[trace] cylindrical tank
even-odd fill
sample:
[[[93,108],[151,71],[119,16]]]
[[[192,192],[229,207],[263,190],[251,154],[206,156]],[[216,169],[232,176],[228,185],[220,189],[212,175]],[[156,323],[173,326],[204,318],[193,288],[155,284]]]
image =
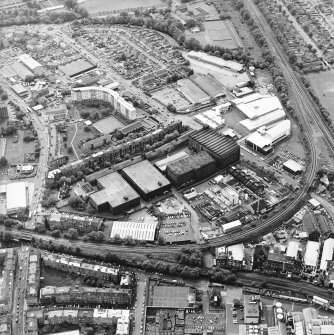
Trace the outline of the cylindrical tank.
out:
[[[277,314],[283,314],[283,309],[281,308],[277,308],[276,311]]]
[[[283,318],[283,314],[277,314],[277,318],[278,320],[282,320]]]
[[[277,301],[275,305],[277,309],[278,308],[281,308],[282,307],[282,303],[278,302]]]

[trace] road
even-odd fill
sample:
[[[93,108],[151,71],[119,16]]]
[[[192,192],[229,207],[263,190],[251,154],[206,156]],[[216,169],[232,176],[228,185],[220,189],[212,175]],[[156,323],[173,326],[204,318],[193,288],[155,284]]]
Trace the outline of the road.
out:
[[[144,319],[145,311],[146,298],[147,288],[147,276],[143,275],[142,273],[138,273],[137,276],[137,295],[134,313],[134,317],[135,317],[133,334],[138,334],[138,335],[143,333],[145,318]]]
[[[13,294],[12,319],[12,334],[24,334],[25,320],[25,312],[27,308],[27,303],[25,297],[28,279],[29,261],[29,247],[23,246],[18,251],[15,282],[14,290]]]

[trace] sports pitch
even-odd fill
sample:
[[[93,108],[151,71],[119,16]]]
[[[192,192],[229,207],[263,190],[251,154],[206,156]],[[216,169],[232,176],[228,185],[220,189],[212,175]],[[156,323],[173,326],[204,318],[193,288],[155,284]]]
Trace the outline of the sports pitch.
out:
[[[215,21],[207,21],[203,23],[205,30],[200,32],[194,33],[188,30],[185,31],[186,37],[188,39],[193,37],[198,40],[203,47],[207,44],[226,48],[231,49],[236,49],[243,46],[242,42],[230,20],[217,20]]]
[[[124,124],[122,123],[117,119],[113,116],[109,116],[100,120],[93,124],[93,125],[97,130],[103,134],[107,134],[111,133],[116,130],[115,129],[124,127]]]

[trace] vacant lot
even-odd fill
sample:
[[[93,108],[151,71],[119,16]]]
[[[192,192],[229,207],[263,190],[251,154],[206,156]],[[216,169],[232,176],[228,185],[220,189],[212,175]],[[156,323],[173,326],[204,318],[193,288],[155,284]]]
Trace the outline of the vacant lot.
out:
[[[207,44],[226,48],[231,49],[236,49],[239,47],[244,47],[241,40],[233,26],[230,20],[218,20],[216,21],[207,21],[203,23],[205,29],[204,31],[192,33],[190,30],[186,30],[186,38],[194,38],[198,40],[203,47]]]
[[[334,70],[324,72],[316,73],[311,73],[307,75],[307,76],[311,82],[312,87],[316,92],[319,98],[322,105],[326,108],[330,115],[332,122],[334,122],[334,112],[333,108],[334,100]]]
[[[13,137],[8,137],[6,143],[5,156],[8,160],[9,164],[21,164],[25,162],[25,155],[28,154],[34,153],[35,151],[34,149],[36,141],[26,142],[23,141],[23,133],[22,131],[18,131],[18,140],[17,140]]]
[[[166,87],[153,93],[152,94],[153,97],[164,105],[166,106],[170,103],[174,105],[176,107],[177,111],[185,110],[189,108],[190,106],[189,102],[183,97],[181,95],[177,90],[172,87]]]
[[[167,5],[160,0],[140,0],[142,1],[134,0],[121,0],[123,1],[115,0],[86,0],[81,6],[85,8],[92,14],[96,14],[100,12],[105,12],[110,11],[112,12],[117,11],[134,8],[140,8]]]
[[[115,129],[124,127],[124,126],[118,119],[113,116],[109,116],[100,120],[93,124],[95,128],[103,134],[107,134],[112,133]]]

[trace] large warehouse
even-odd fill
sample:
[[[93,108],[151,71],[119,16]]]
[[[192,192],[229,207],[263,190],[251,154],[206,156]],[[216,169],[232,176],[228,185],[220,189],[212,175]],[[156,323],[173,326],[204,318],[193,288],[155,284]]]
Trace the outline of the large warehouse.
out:
[[[189,156],[185,151],[180,151],[163,159],[156,162],[155,165],[161,172],[165,172],[168,165]]]
[[[115,238],[113,237],[118,236],[123,239],[129,237],[135,240],[142,241],[147,241],[154,242],[155,238],[157,226],[157,222],[134,222],[130,221],[128,222],[118,221],[114,221],[112,226],[110,238]]]
[[[6,211],[8,215],[16,214],[16,213],[20,212],[24,212],[28,207],[27,184],[24,182],[17,182],[15,183],[7,184],[6,189]]]
[[[59,66],[59,70],[61,70],[64,74],[70,78],[72,78],[84,73],[92,70],[96,68],[97,66],[87,60],[83,59],[79,59],[74,61],[73,61],[62,66]]]
[[[294,175],[296,175],[300,174],[304,171],[304,167],[302,165],[291,159],[283,163],[283,169]]]
[[[264,155],[267,155],[274,151],[273,145],[277,144],[280,141],[287,137],[291,134],[291,120],[284,120],[279,122],[272,127],[268,129],[266,127],[262,127],[245,139],[245,144],[254,150]]]
[[[193,155],[187,157],[167,165],[166,173],[168,178],[173,184],[177,186],[194,181],[198,181],[206,178],[213,174],[216,170],[216,163],[214,159],[206,152],[200,152],[200,153]]]
[[[112,214],[116,215],[122,213],[127,210],[133,207],[140,205],[140,198],[136,191],[123,179],[121,175],[116,172],[114,172],[100,178],[97,181],[98,186],[101,190],[91,194],[90,197],[90,202],[95,209],[99,211],[110,210]]]
[[[191,80],[195,82],[196,85],[200,87],[203,91],[211,97],[214,98],[218,98],[226,96],[226,91],[224,87],[210,74],[204,75],[206,74],[196,74],[191,77]]]
[[[232,164],[238,162],[240,158],[240,148],[237,142],[228,137],[222,136],[216,132],[210,129],[207,128],[200,130],[195,133],[190,135],[188,144],[190,148],[194,149],[198,152],[205,151],[209,153],[217,162],[221,168],[225,168]]]
[[[149,161],[145,160],[138,163],[132,165],[122,170],[122,173],[124,177],[134,188],[143,198],[144,200],[148,200],[160,195],[167,191],[169,191],[171,187],[171,184],[166,177],[164,177]]]
[[[182,80],[178,80],[177,85],[178,83],[178,89],[185,97],[190,103],[195,104],[205,104],[209,102],[210,100],[210,96],[208,95],[194,83],[189,79],[180,79]]]

